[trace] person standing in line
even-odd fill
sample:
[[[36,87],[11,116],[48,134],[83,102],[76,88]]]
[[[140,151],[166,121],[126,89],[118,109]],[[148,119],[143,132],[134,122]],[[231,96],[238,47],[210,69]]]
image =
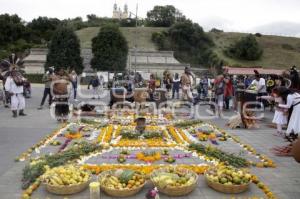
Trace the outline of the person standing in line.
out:
[[[148,83],[148,88],[150,101],[154,101],[154,95],[156,87],[156,82],[153,74],[151,74],[150,77],[150,79]]]
[[[224,94],[225,108],[227,110],[229,110],[230,106],[230,100],[232,100],[233,92],[233,86],[231,78],[227,75],[224,80],[225,84]]]
[[[76,100],[77,94],[77,90],[78,76],[75,70],[72,70],[71,75],[70,73],[70,77],[73,89],[74,100]]]
[[[215,99],[217,105],[217,109],[216,112],[220,118],[222,116],[224,100],[224,90],[225,84],[223,75],[218,75],[220,76],[217,76],[214,82]]]
[[[251,79],[248,75],[246,75],[244,81],[245,88],[248,88],[251,84],[252,80]]]
[[[182,96],[183,100],[186,100],[193,101],[193,99],[191,91],[191,77],[190,77],[191,75],[189,67],[185,67],[185,70],[181,77],[182,92]]]
[[[176,98],[175,97],[175,93],[176,93],[176,97],[177,95],[176,99],[179,99],[179,95],[180,81],[179,74],[177,73],[175,73],[175,75],[172,81],[172,99]]]
[[[208,77],[207,76],[203,76],[205,77],[200,81],[202,81],[203,91],[203,98],[206,99],[208,94],[209,82]]]
[[[98,90],[100,83],[97,75],[94,75],[92,79],[90,81],[88,85],[88,88],[89,90],[91,85],[93,89],[93,95],[92,99],[93,99],[97,98],[95,97],[100,98],[98,91]]]
[[[53,76],[54,71],[54,67],[50,67],[47,72],[48,73],[45,73],[42,79],[42,81],[45,85],[44,91],[41,103],[39,108],[38,108],[39,110],[43,109],[43,106],[48,95],[49,95],[48,102],[49,106],[49,108],[52,102],[52,97],[51,90],[50,88]]]
[[[8,92],[11,97],[11,108],[13,115],[13,116],[15,119],[18,115],[18,110],[19,112],[19,116],[26,116],[25,112],[24,114],[25,104],[25,100],[23,92],[24,92],[23,88],[24,78],[20,72],[18,71],[17,70],[15,66],[14,65],[10,73],[10,74],[7,78],[5,84],[5,88]]]

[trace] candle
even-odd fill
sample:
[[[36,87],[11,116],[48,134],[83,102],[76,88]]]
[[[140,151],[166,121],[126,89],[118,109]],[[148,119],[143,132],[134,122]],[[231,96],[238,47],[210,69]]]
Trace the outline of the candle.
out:
[[[90,190],[90,199],[100,199],[100,183],[98,182],[93,182],[89,184]]]

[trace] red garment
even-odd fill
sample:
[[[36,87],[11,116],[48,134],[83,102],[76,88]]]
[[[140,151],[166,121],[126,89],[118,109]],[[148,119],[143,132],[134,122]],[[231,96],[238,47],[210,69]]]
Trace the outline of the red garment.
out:
[[[231,80],[230,80],[226,82],[225,87],[224,96],[227,97],[233,96],[233,85]]]

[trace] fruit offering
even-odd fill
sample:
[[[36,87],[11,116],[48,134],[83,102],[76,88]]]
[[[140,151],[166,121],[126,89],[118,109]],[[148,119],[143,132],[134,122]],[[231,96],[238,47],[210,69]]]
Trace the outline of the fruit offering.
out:
[[[167,159],[166,157],[164,161],[168,163],[173,163],[177,160],[175,159],[171,156],[168,156]]]
[[[223,184],[226,185],[236,185],[249,184],[251,180],[251,174],[250,174],[244,170],[240,170],[233,167],[227,166],[222,166],[218,168],[213,168],[209,170],[208,171],[206,174],[207,179],[210,181]]]
[[[89,173],[80,168],[76,167],[72,165],[69,165],[65,166],[60,166],[52,169],[48,169],[46,172],[43,176],[44,182],[51,185],[56,186],[64,186],[75,185],[85,183],[89,181],[90,177]]]
[[[166,149],[165,149],[162,151],[162,155],[169,155],[169,151]]]
[[[103,186],[112,189],[116,189],[120,190],[129,189],[139,188],[140,186],[144,185],[145,181],[145,178],[143,174],[137,171],[129,170],[125,170],[119,169],[103,176],[99,179],[101,186]]]
[[[53,140],[55,141],[51,141],[50,144],[52,146],[57,146],[61,145],[61,142],[59,141]]]
[[[191,173],[185,171],[187,170],[185,170],[169,168],[159,172],[155,172],[154,176],[152,178],[152,182],[153,180],[154,184],[158,185],[158,187],[163,189],[167,187],[173,187],[173,188],[185,186],[189,186],[195,183],[196,181],[196,176]]]
[[[119,157],[117,159],[118,162],[121,163],[127,162],[126,161],[126,157],[123,155],[119,155]]]
[[[120,153],[120,154],[125,155],[130,155],[130,152],[127,150],[122,150]]]

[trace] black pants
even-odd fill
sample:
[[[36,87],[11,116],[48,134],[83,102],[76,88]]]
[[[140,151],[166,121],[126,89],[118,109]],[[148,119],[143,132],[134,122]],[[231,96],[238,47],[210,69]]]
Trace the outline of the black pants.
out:
[[[225,104],[225,109],[228,110],[229,108],[229,104],[230,100],[232,97],[231,96],[227,96],[224,98]]]
[[[58,102],[57,103],[55,107],[55,113],[56,117],[64,117],[68,116],[69,112],[69,108],[68,99],[66,98],[59,98],[54,100],[56,101],[54,102]]]
[[[45,88],[44,90],[43,97],[41,102],[41,106],[43,106],[48,95],[49,95],[48,101],[50,106],[52,102],[52,97],[50,88]]]

